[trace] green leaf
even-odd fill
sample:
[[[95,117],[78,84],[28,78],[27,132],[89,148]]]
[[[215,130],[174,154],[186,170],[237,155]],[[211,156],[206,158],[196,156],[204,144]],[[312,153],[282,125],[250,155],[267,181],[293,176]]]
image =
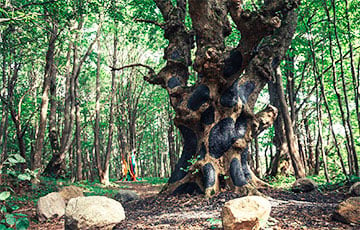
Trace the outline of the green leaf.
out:
[[[16,210],[20,208],[18,205],[14,205],[10,207],[13,209],[11,210]],[[15,213],[15,215],[16,215],[16,214]]]
[[[16,154],[12,156],[16,159],[17,163],[25,163],[26,161],[20,154]]]
[[[20,218],[22,219],[18,219],[16,222],[16,230],[26,230],[29,226],[29,220],[26,218]]]
[[[1,205],[0,212],[2,213],[6,213],[7,211],[6,207],[4,204],[2,207]]]
[[[0,195],[0,200],[3,201],[9,198],[10,196],[10,192],[8,191],[3,191],[5,192],[1,192]]]
[[[5,215],[6,221],[6,223],[10,225],[14,225],[16,223],[16,219],[13,214],[7,214]]]
[[[6,230],[7,228],[5,225],[1,224],[0,225],[0,230]]]
[[[30,181],[31,180],[31,176],[28,174],[19,174],[18,177],[19,180],[26,181]]]

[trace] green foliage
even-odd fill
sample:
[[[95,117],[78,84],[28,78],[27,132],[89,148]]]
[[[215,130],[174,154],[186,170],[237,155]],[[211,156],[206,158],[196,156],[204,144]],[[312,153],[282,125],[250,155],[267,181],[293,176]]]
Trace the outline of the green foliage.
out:
[[[5,192],[1,192],[0,195],[0,201],[3,201],[9,198],[10,196],[10,192],[8,191],[3,191]]]
[[[271,185],[275,187],[278,187],[287,189],[291,188],[292,184],[296,181],[296,178],[293,176],[278,176],[276,177],[271,177],[267,178],[267,182]]]
[[[29,221],[26,214],[16,213],[13,211],[16,211],[19,207],[15,205],[13,205],[9,207],[7,206],[5,201],[10,198],[10,192],[5,191],[0,193],[0,229],[9,229],[24,230],[28,228],[29,226]]]
[[[12,183],[17,183],[17,179],[19,181],[29,181],[36,178],[37,172],[38,174],[39,169],[33,171],[27,168],[23,170],[20,170],[21,166],[22,165],[26,163],[26,160],[19,154],[10,154],[0,165],[1,170],[0,174],[7,175],[16,178],[16,180]]]
[[[212,229],[218,229],[222,222],[222,220],[217,218],[210,218],[205,221],[208,221],[212,226],[209,228]]]

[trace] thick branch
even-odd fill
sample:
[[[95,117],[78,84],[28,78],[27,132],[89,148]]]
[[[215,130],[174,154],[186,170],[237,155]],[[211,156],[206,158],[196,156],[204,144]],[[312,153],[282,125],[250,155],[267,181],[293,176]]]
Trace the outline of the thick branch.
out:
[[[254,51],[263,38],[271,34],[273,31],[281,26],[281,20],[277,13],[285,14],[298,6],[300,0],[281,0],[273,1],[270,3],[267,1],[265,5],[259,10],[251,12],[247,10],[245,11],[241,7],[242,1],[238,0],[228,0],[228,9],[232,18],[241,34],[241,39],[237,49],[242,55],[243,61],[241,70],[246,67],[249,63],[253,55]]]
[[[254,128],[253,133],[254,136],[258,136],[261,132],[268,128],[273,124],[277,117],[278,113],[278,109],[275,107],[271,105],[268,105],[266,108],[255,115],[256,121]]]

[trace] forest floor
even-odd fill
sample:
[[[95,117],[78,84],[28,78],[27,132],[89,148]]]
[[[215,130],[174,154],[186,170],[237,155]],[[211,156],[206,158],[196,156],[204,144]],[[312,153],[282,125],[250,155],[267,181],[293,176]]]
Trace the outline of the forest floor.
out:
[[[136,201],[131,201],[123,203],[127,218],[113,229],[221,229],[221,209],[226,201],[239,197],[239,195],[229,192],[223,192],[209,199],[207,199],[200,195],[193,196],[187,195],[169,196],[157,195],[160,190],[162,185],[157,185],[146,183],[115,182],[119,186],[113,187],[114,193],[106,193],[101,195],[112,197],[119,188],[136,191],[140,195],[141,199]],[[348,190],[348,186],[333,186],[332,188],[322,189],[322,191],[316,190],[309,193],[294,193],[285,189],[272,189],[260,190],[264,195],[268,196],[272,205],[272,209],[268,223],[265,230],[270,229],[360,229],[360,225],[348,225],[332,220],[332,213],[337,204],[347,198],[346,194]],[[36,209],[33,201],[27,203],[25,200],[17,204],[22,207],[15,211],[27,214],[30,218],[30,229],[64,229],[64,221],[62,218],[39,224],[36,220]]]

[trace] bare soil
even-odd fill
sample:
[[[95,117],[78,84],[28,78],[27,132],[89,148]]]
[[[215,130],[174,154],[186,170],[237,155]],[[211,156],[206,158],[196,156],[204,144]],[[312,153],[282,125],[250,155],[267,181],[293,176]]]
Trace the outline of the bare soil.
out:
[[[240,196],[231,192],[223,192],[207,200],[203,195],[185,195],[171,196],[157,195],[162,186],[143,183],[138,184],[127,182],[119,182],[120,186],[124,186],[129,190],[134,190],[141,196],[140,200],[127,202],[123,203],[127,219],[117,225],[114,229],[218,229],[222,229],[221,220],[221,209],[225,202]],[[317,190],[309,193],[294,193],[288,190],[274,189],[261,190],[261,192],[269,198],[272,205],[272,209],[266,230],[275,229],[360,229],[360,225],[350,225],[339,222],[332,219],[332,214],[337,204],[347,198],[348,187],[336,187],[329,190],[321,192]],[[45,223],[36,223],[36,211],[33,203],[26,203],[18,212],[27,213],[31,218],[31,224],[30,229],[64,229],[64,222],[63,218],[49,221]]]

